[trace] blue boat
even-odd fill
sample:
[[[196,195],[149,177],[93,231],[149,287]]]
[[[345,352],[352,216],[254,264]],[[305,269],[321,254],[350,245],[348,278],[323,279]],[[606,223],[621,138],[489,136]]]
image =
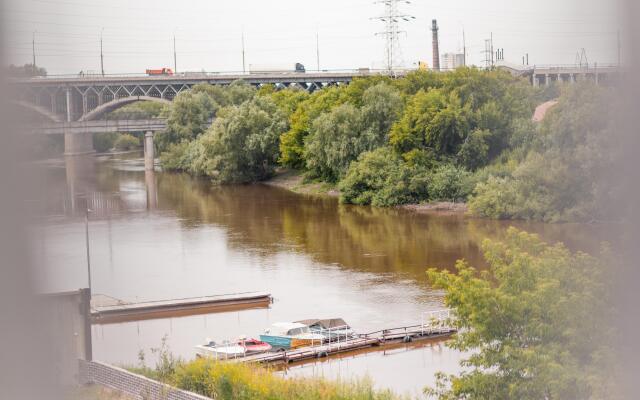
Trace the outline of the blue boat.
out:
[[[274,323],[269,329],[265,330],[265,333],[260,335],[260,340],[269,344],[276,350],[287,350],[307,346],[323,344],[324,336],[310,331],[309,327],[300,323]]]

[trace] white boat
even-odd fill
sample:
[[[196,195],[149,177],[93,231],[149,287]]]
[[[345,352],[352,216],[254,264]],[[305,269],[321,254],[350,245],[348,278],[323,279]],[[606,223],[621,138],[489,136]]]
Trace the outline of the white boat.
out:
[[[236,343],[229,342],[225,342],[218,344],[211,340],[207,339],[207,344],[195,346],[197,355],[203,357],[211,357],[217,359],[226,359],[246,356],[246,348]]]

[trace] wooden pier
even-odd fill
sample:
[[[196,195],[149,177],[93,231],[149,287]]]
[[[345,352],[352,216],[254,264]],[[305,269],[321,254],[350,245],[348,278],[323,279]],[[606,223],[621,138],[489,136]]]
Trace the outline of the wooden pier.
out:
[[[91,315],[93,324],[106,324],[133,321],[213,313],[234,311],[259,308],[268,308],[272,300],[271,294],[263,292],[250,292],[248,293],[241,293],[191,298],[156,301],[133,303],[127,303],[105,296],[92,298]]]
[[[427,328],[423,325],[417,325],[383,330],[360,335],[351,339],[312,346],[286,351],[272,352],[242,357],[230,358],[223,361],[250,363],[275,364],[285,364],[312,359],[323,358],[342,353],[375,347],[379,348],[405,342],[405,343],[423,340],[443,338],[448,338],[457,331],[453,328],[449,327]]]

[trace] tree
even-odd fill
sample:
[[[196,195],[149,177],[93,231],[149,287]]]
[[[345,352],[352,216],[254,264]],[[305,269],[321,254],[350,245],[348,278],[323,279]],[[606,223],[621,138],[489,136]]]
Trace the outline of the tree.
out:
[[[22,78],[37,77],[35,76],[46,77],[47,73],[46,68],[38,67],[32,64],[25,64],[22,66],[18,66],[11,64],[7,69],[7,74],[11,77]]]
[[[488,139],[492,136],[491,132],[486,130],[477,129],[470,133],[460,147],[460,149],[457,155],[461,165],[470,170],[475,170],[487,164],[489,159],[489,150]]]
[[[387,142],[390,130],[392,126],[398,118],[403,106],[403,100],[399,91],[390,85],[383,82],[369,88],[363,93],[361,110],[363,127],[368,135],[372,136],[372,140],[379,140],[379,146]]]
[[[214,116],[220,107],[213,99],[210,95],[201,90],[193,91],[180,92],[173,101],[168,114],[167,126],[167,130],[158,135],[156,141],[161,152],[165,150],[171,144],[178,143],[182,141],[190,141],[195,139],[199,136],[207,129],[209,122]]]
[[[613,194],[617,189],[613,162],[616,156],[616,130],[612,124],[613,119],[607,112],[615,98],[614,94],[591,84],[580,84],[567,89],[560,100],[536,131],[523,124],[512,138],[511,143],[520,143],[521,149],[511,150],[519,163],[510,174],[500,179],[478,185],[470,202],[470,208],[475,215],[540,220],[555,222],[570,221],[589,221],[595,219],[610,219],[618,212],[611,206]],[[496,204],[505,201],[509,203]]]
[[[245,183],[263,180],[268,178],[272,175],[277,164],[279,140],[279,136],[286,126],[286,120],[273,101],[264,97],[256,97],[238,106],[234,106],[223,110],[210,129],[190,146],[188,158],[193,159],[190,163],[190,171],[195,174],[208,176],[218,183]]]
[[[490,269],[480,273],[463,261],[456,263],[457,273],[429,269],[428,278],[436,287],[446,290],[445,302],[456,314],[455,324],[459,331],[449,346],[471,354],[463,363],[467,370],[456,376],[439,374],[437,387],[425,390],[428,394],[443,400],[456,399],[480,400],[505,399],[539,400],[615,398],[615,389],[611,375],[614,364],[613,350],[609,348],[613,334],[609,319],[611,302],[610,271],[606,270],[603,261],[583,253],[573,254],[561,244],[552,246],[543,242],[536,236],[510,228],[503,242],[485,240],[482,247]]]
[[[343,104],[329,113],[321,115],[313,123],[310,135],[305,139],[304,154],[307,169],[315,176],[330,182],[337,182],[346,172],[350,163],[356,159],[362,152],[370,150],[376,147],[369,139],[361,136],[362,128],[362,120],[359,110],[350,104]]]
[[[280,163],[285,166],[297,169],[305,169],[304,146],[305,138],[309,135],[313,121],[321,115],[327,112],[343,103],[340,97],[340,89],[336,87],[330,87],[314,93],[306,100],[300,103],[289,119],[290,129],[281,136],[280,153],[281,151]]]
[[[140,147],[140,139],[132,135],[128,134],[122,134],[115,140],[114,147],[118,150],[125,151],[132,150],[136,148]]]
[[[446,99],[440,90],[430,90],[428,91],[420,90],[410,99],[406,107],[402,118],[394,125],[390,135],[390,143],[395,149],[401,153],[406,153],[414,149],[426,148],[426,135],[430,125],[435,117],[446,105]]]

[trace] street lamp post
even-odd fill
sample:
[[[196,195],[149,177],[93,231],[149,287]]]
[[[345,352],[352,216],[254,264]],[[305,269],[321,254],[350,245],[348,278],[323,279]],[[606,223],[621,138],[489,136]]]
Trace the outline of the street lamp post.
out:
[[[86,252],[87,265],[88,281],[88,287],[91,292],[91,270],[90,257],[89,234],[89,214],[90,210],[87,205],[85,215],[85,230]]]

